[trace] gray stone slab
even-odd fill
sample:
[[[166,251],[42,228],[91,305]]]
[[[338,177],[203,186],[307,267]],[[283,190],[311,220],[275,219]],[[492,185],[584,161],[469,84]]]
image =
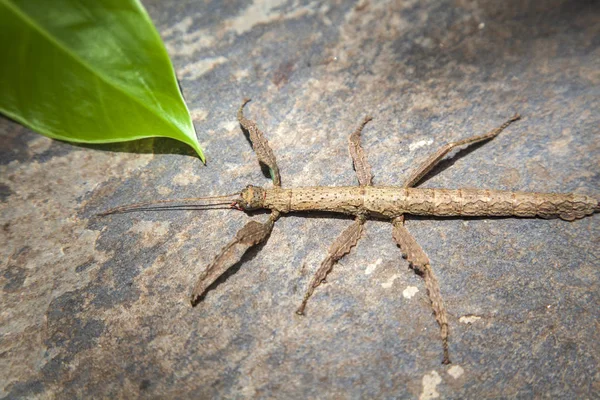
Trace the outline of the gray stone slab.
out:
[[[293,314],[311,277],[333,240],[352,220],[325,214],[291,215],[278,221],[267,244],[252,252],[193,309],[187,300],[195,278],[248,219],[265,220],[266,214],[250,216],[237,211],[141,213],[95,218],[95,213],[117,205],[148,200],[230,193],[250,184],[269,185],[234,117],[243,96],[254,98],[246,113],[265,130],[279,162],[284,186],[356,184],[346,146],[348,136],[367,113],[374,117],[362,138],[377,184],[399,185],[416,164],[444,143],[493,129],[516,111],[524,118],[488,144],[452,157],[423,187],[472,188],[600,194],[600,86],[600,3],[587,1],[284,1],[238,1],[146,0],[145,4],[167,44],[209,163],[204,167],[184,145],[163,139],[116,145],[78,146],[44,138],[6,119],[0,119],[0,398],[438,398],[599,398],[600,220],[598,215],[578,221],[519,219],[408,219],[407,226],[428,254],[440,282],[451,325],[451,366],[441,366],[441,344],[422,280],[408,269],[391,237],[391,225],[381,221],[368,221],[365,235],[353,252],[342,260],[311,299],[304,319]]]

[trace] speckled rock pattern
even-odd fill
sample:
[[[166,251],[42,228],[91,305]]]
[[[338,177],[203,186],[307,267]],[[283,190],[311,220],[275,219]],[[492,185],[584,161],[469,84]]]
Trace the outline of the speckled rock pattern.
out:
[[[269,185],[234,117],[243,97],[253,97],[245,113],[266,132],[281,169],[283,187],[356,184],[346,140],[367,113],[374,117],[361,136],[377,185],[400,185],[417,163],[445,143],[490,130],[517,111],[524,117],[490,143],[452,155],[422,187],[574,192],[600,196],[600,2],[576,0],[464,1],[144,0],[172,58],[209,163],[205,167],[184,145],[163,139],[116,145],[78,146],[41,137],[7,119],[0,119],[0,398],[382,398],[599,398],[600,388],[600,215],[576,221],[521,219],[409,218],[407,226],[430,257],[449,311],[451,366],[441,366],[441,343],[422,280],[410,270],[391,238],[391,224],[370,220],[357,247],[338,264],[308,304],[306,318],[294,314],[309,281],[333,240],[352,220],[323,213],[289,215],[277,222],[268,243],[253,251],[209,291],[202,303],[193,309],[187,300],[195,279],[218,252],[251,217],[264,222],[266,214],[247,215],[237,211],[175,211],[94,217],[96,213],[118,205],[147,200],[231,193],[249,184]]]

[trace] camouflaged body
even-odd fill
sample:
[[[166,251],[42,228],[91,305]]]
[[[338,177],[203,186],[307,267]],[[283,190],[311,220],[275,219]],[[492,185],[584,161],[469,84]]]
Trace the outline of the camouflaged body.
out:
[[[280,188],[265,189],[249,185],[243,192],[238,203],[239,207],[245,210],[265,208],[285,213],[296,211],[325,211],[355,215],[368,215],[377,217],[394,218],[406,214],[429,216],[512,216],[523,217],[560,218],[568,221],[585,217],[598,210],[598,202],[594,197],[571,193],[567,194],[499,191],[495,190],[465,189],[450,190],[444,189],[425,189],[376,186],[356,187],[311,187],[284,189]]]

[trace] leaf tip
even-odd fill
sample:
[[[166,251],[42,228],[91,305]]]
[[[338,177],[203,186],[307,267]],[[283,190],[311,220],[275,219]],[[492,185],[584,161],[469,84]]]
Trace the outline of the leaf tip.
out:
[[[206,158],[202,150],[198,144],[194,144],[196,145],[192,146],[198,155],[203,164],[206,165]]]
[[[200,146],[196,138],[189,138],[189,140],[184,140],[184,142],[192,147],[197,154],[205,166],[206,164],[206,158],[201,147]]]

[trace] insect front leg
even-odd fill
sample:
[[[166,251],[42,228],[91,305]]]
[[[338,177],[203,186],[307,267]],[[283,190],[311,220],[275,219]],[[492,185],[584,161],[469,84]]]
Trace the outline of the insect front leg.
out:
[[[246,119],[243,114],[243,108],[251,99],[244,99],[243,103],[239,108],[237,117],[240,124],[248,133],[254,150],[260,163],[265,164],[269,169],[274,186],[281,187],[281,180],[278,166],[273,152],[268,143],[268,141],[264,135],[253,121]]]
[[[210,285],[220,276],[239,261],[248,249],[266,240],[271,233],[274,223],[279,218],[280,212],[273,210],[267,223],[262,224],[255,221],[250,221],[238,232],[233,240],[224,247],[216,258],[205,270],[199,278],[192,292],[191,299],[192,305],[196,305]],[[279,170],[274,154],[268,143],[267,139],[254,122],[245,118],[243,114],[243,108],[251,99],[244,99],[243,103],[238,110],[237,117],[240,124],[248,133],[259,162],[269,167],[274,186],[281,187],[281,180]]]
[[[195,306],[209,287],[224,273],[235,264],[239,262],[246,251],[252,247],[264,241],[269,237],[275,222],[279,218],[279,213],[274,211],[267,222],[263,224],[255,221],[250,221],[241,229],[237,233],[234,239],[223,248],[220,253],[208,267],[204,271],[199,278],[192,292],[191,299],[192,306]]]

